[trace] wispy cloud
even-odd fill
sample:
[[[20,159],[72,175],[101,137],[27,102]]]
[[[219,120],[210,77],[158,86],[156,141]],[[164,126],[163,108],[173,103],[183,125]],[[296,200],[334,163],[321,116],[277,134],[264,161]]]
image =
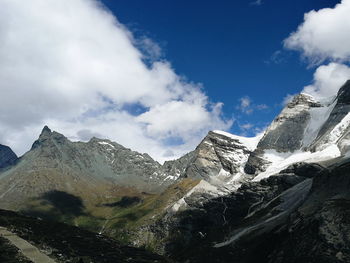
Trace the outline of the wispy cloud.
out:
[[[249,96],[245,96],[239,99],[239,103],[236,107],[236,109],[240,111],[240,112],[248,115],[253,113],[256,110],[260,110],[258,111],[270,109],[269,108],[269,106],[265,104],[254,104],[252,100]]]
[[[249,3],[251,4],[249,5],[258,6],[259,6],[263,4],[262,0],[257,0]]]
[[[278,50],[274,52],[273,53],[268,59],[263,62],[266,64],[279,64],[286,63],[289,57],[290,57],[290,53],[285,50]]]
[[[239,127],[240,129],[245,131],[248,130],[249,130],[255,126],[251,123],[244,123],[246,124],[239,125]]]
[[[251,101],[250,97],[246,96],[239,99],[240,104],[236,106],[238,107],[235,107],[243,113],[247,114],[251,114],[254,110],[251,105],[252,101]]]

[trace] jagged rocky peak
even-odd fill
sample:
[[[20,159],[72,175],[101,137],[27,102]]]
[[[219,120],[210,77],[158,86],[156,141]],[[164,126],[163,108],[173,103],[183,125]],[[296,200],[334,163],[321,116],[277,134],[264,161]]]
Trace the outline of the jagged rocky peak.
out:
[[[63,143],[69,140],[63,135],[57,132],[53,131],[47,126],[45,125],[38,139],[33,143],[32,148],[33,149],[34,149],[40,146],[52,143],[53,142]]]
[[[301,148],[305,129],[310,119],[310,109],[321,107],[320,103],[315,101],[313,97],[304,93],[295,96],[286,106],[269,127],[262,138],[257,147],[260,150],[269,149],[273,149],[279,152],[291,152]]]
[[[305,132],[311,118],[311,112],[314,110],[322,107],[321,103],[317,102],[312,96],[304,93],[302,93],[295,96],[285,107],[282,111],[275,119],[265,132],[262,138],[259,142],[255,151],[250,156],[244,169],[247,174],[255,174],[258,172],[265,171],[266,167],[271,163],[263,157],[266,150],[270,150],[281,153],[288,152],[293,152],[302,148],[304,139]]]
[[[321,106],[319,102],[318,102],[310,95],[306,93],[302,93],[295,95],[290,102],[287,103],[286,107],[288,108],[292,108],[299,107],[297,108],[307,107],[305,108],[312,107],[319,107]]]
[[[194,156],[191,164],[187,167],[186,174],[187,177],[203,179],[210,182],[221,181],[227,182],[232,180],[233,176],[243,171],[241,171],[243,164],[247,161],[249,154],[255,149],[258,139],[257,137],[251,138],[247,138],[234,135],[221,131],[210,131],[208,134],[197,147],[194,152]]]
[[[15,163],[18,158],[16,154],[14,153],[10,147],[0,144],[0,169],[6,168],[10,166]]]

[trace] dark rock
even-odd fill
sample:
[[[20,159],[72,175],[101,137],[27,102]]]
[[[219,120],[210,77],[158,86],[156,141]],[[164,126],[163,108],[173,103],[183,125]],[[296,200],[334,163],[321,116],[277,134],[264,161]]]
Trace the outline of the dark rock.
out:
[[[336,104],[333,109],[325,123],[322,126],[314,142],[310,145],[309,149],[313,151],[320,149],[329,142],[329,135],[336,125],[340,123],[343,118],[350,112],[350,79],[339,89],[336,99]],[[339,141],[335,142],[339,144],[344,137],[349,136],[349,127],[343,133]]]
[[[301,163],[296,163],[291,165],[285,169],[280,172],[281,173],[292,173],[296,175],[305,177],[310,178],[311,178],[323,172],[327,172],[327,169],[319,164],[315,163],[309,163],[299,162]]]
[[[0,144],[0,169],[3,169],[8,167],[14,164],[17,160],[18,159],[16,154],[12,151],[10,147],[3,145]]]

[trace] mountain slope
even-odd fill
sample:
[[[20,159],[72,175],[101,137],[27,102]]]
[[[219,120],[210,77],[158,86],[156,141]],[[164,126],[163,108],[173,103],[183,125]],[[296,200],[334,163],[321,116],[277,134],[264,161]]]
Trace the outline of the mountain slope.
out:
[[[57,262],[92,262],[96,263],[101,262],[118,262],[122,263],[127,262],[142,263],[153,262],[171,262],[161,256],[149,252],[143,249],[139,249],[122,245],[113,239],[74,227],[59,223],[36,219],[30,217],[26,217],[10,211],[0,210],[0,226],[5,227],[22,238],[28,241]],[[0,258],[7,254],[14,255],[14,250],[8,245],[7,246],[2,245]],[[18,258],[22,259],[24,258],[18,255]],[[29,262],[25,260],[21,262]]]
[[[30,151],[0,172],[0,207],[24,212],[42,218],[51,218],[112,236],[127,243],[145,247],[165,254],[181,262],[281,262],[328,262],[347,262],[349,258],[349,223],[347,219],[349,212],[348,175],[350,158],[350,80],[340,88],[337,96],[320,102],[305,93],[295,96],[275,119],[262,136],[246,138],[219,131],[211,131],[193,151],[176,160],[166,162],[162,166],[146,154],[140,154],[111,141],[93,138],[87,143],[70,141],[64,136],[45,127]]]
[[[155,238],[160,240],[158,250],[182,262],[295,262],[347,262],[350,256],[348,231],[350,227],[347,217],[350,212],[348,190],[350,177],[348,175],[350,160],[347,153],[349,124],[346,117],[350,109],[347,105],[347,95],[350,91],[349,81],[339,91],[337,98],[329,104],[321,104],[308,95],[302,94],[292,100],[266,131],[255,150],[247,154],[247,159],[237,166],[242,168],[252,165],[254,169],[254,176],[240,172],[240,177],[245,179],[238,184],[236,189],[232,188],[227,192],[223,192],[218,188],[202,187],[198,184],[194,189],[201,187],[201,191],[192,191],[179,201],[183,204],[182,209],[172,209],[159,221],[152,226],[158,234]],[[337,136],[335,140],[326,139],[336,132]],[[211,167],[209,162],[204,165]],[[318,148],[313,145],[323,146]],[[230,164],[238,164],[237,161]]]

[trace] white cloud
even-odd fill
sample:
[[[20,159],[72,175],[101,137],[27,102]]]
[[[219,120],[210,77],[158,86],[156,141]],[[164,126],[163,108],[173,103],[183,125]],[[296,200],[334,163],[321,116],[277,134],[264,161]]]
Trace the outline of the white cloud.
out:
[[[95,0],[34,0],[30,1],[12,0],[0,0],[0,137],[1,143],[10,145],[17,153],[21,154],[28,149],[44,124],[77,140],[96,135],[109,138],[136,150],[149,153],[159,160],[163,160],[165,155],[169,155],[170,146],[163,142],[172,136],[180,137],[183,143],[170,148],[176,157],[194,148],[197,142],[211,129],[228,129],[233,122],[221,119],[221,104],[212,105],[199,85],[188,82],[176,74],[168,62],[158,59],[161,54],[161,48],[148,38],[134,39],[133,34]],[[140,105],[144,110],[136,116],[125,110],[124,105]]]
[[[239,105],[236,106],[236,110],[237,109],[243,113],[248,115],[252,113],[256,110],[262,111],[260,110],[265,110],[269,109],[269,106],[265,104],[259,104],[257,105],[253,103],[252,99],[248,96],[245,96],[239,99]]]
[[[287,94],[283,99],[281,105],[281,106],[285,107],[288,103],[292,101],[292,99],[298,94]]]
[[[270,107],[268,105],[264,104],[258,104],[257,106],[256,104],[256,109],[259,110],[266,110]]]
[[[316,98],[320,100],[324,98],[328,98],[336,95],[339,89],[350,77],[350,67],[342,64],[334,63],[329,64],[318,67],[314,74],[314,80],[313,84],[305,87],[303,91],[304,92],[312,95]]]
[[[245,96],[239,99],[240,104],[235,108],[239,109],[242,113],[248,114],[250,114],[255,110],[252,107],[252,101],[249,96]]]
[[[246,124],[239,125],[239,127],[240,129],[245,131],[248,130],[252,129],[254,126],[252,123],[244,123]]]
[[[258,6],[262,5],[263,1],[262,3],[262,0],[256,0],[252,2],[251,1],[250,5]]]
[[[340,4],[338,4],[333,8],[325,8],[318,11],[312,10],[304,15],[304,22],[298,27],[297,31],[292,33],[284,42],[285,46],[290,49],[300,50],[305,57],[310,60],[311,63],[321,63],[327,59],[331,59],[335,61],[350,61],[350,55],[350,30],[350,0],[342,0]]]
[[[343,0],[333,8],[325,8],[317,11],[313,10],[305,14],[303,23],[284,42],[285,48],[301,51],[302,55],[313,65],[319,64],[328,60],[329,64],[318,67],[314,74],[314,79],[313,84],[305,87],[303,91],[312,95],[321,100],[335,96],[340,88],[350,76],[350,68],[346,64],[350,62],[350,34],[347,33],[350,31],[350,0]]]

